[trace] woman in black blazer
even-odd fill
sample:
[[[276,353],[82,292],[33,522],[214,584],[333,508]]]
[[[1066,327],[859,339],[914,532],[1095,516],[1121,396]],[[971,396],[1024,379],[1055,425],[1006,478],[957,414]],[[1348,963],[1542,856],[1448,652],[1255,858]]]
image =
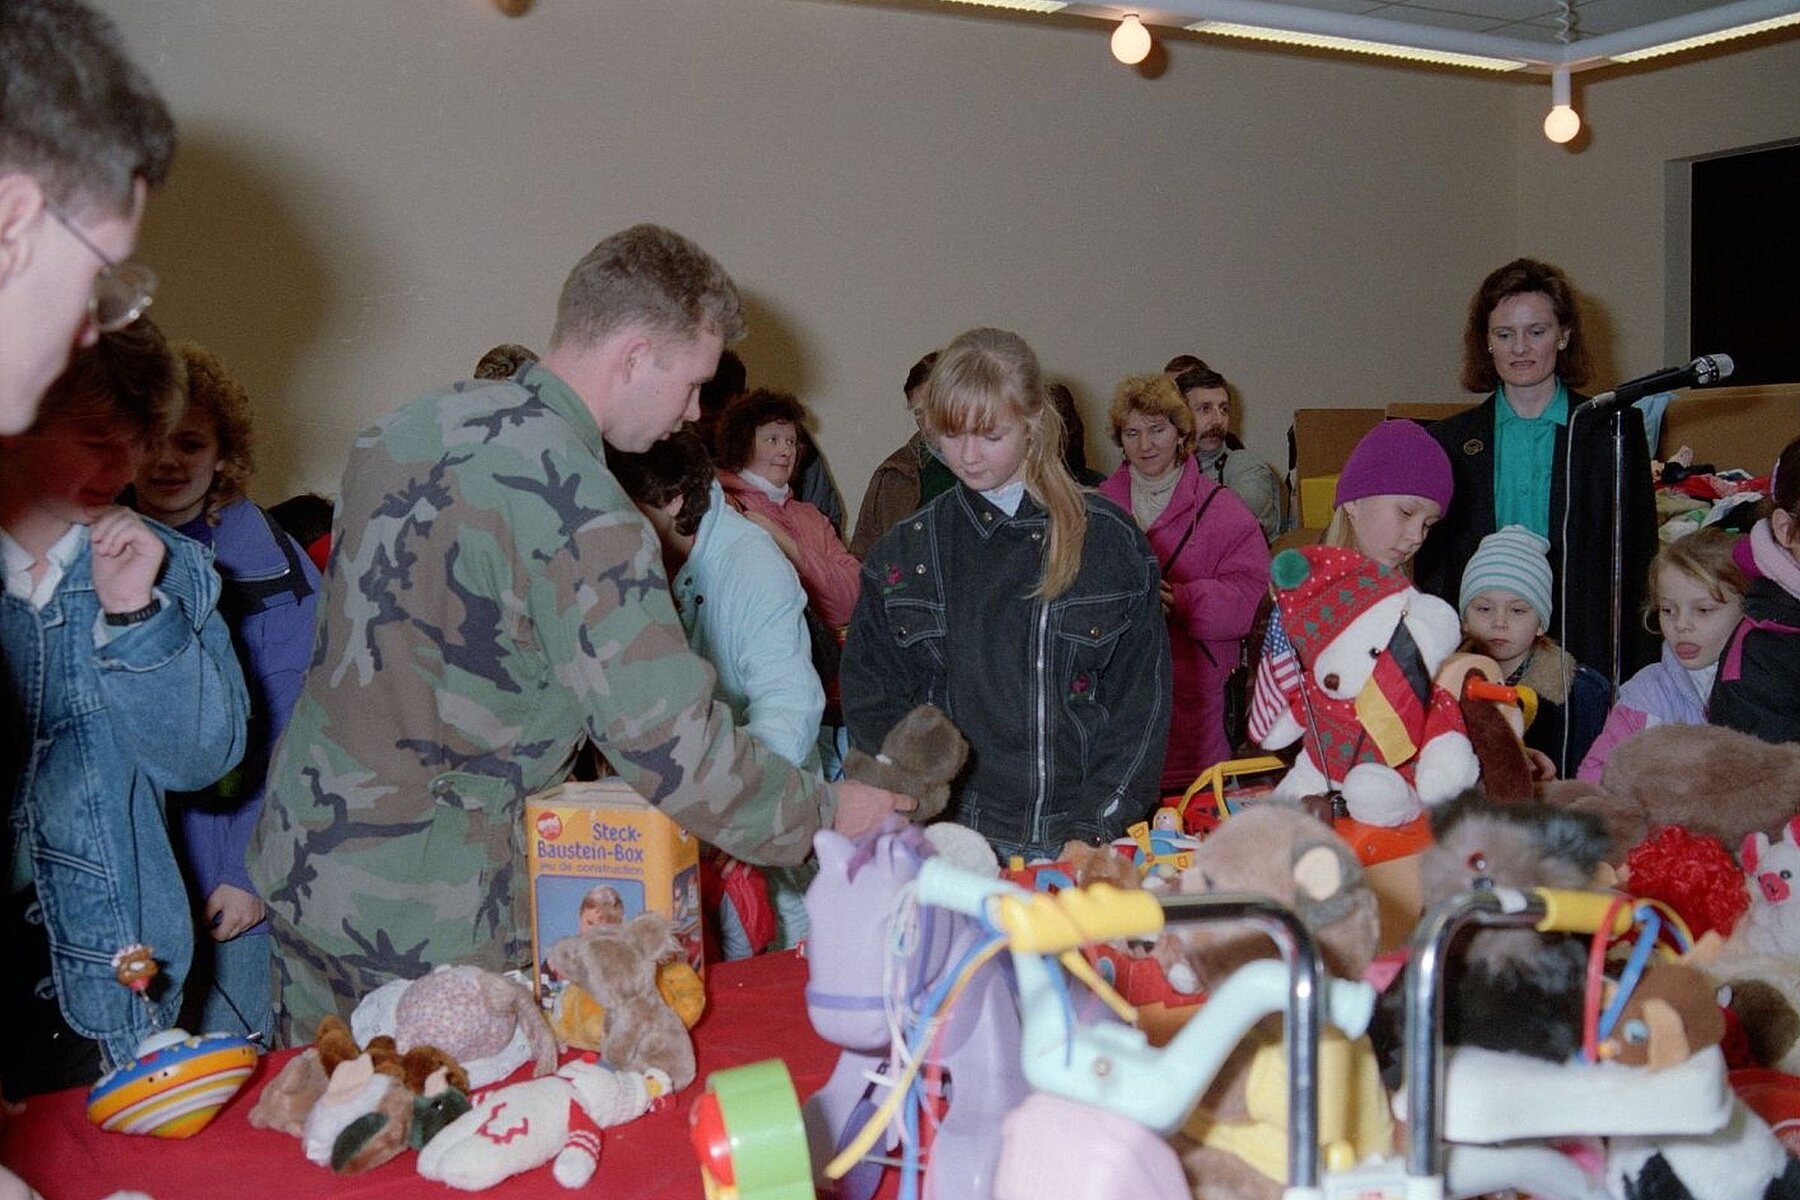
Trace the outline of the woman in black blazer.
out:
[[[1431,425],[1430,431],[1451,459],[1455,479],[1454,502],[1417,555],[1416,580],[1426,589],[1455,603],[1463,568],[1482,537],[1507,524],[1523,524],[1550,540],[1556,610],[1550,633],[1571,655],[1605,675],[1613,675],[1611,555],[1614,470],[1612,417],[1587,412],[1570,422],[1591,369],[1574,292],[1565,274],[1553,265],[1522,257],[1489,274],[1471,301],[1464,334],[1463,387],[1488,397],[1475,408]],[[1620,598],[1624,653],[1618,677],[1626,677],[1656,657],[1656,643],[1639,618],[1650,561],[1657,546],[1653,487],[1642,415],[1629,406],[1617,415],[1624,428],[1624,502],[1622,517]],[[1566,521],[1567,585],[1563,586]]]

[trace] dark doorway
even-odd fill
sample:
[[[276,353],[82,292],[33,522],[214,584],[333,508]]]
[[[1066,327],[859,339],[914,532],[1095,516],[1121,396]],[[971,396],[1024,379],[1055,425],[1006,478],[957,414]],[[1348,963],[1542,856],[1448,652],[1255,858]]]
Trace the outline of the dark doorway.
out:
[[[1800,382],[1800,215],[1800,144],[1698,161],[1692,166],[1691,209],[1690,355],[1725,352],[1736,362],[1730,385]]]

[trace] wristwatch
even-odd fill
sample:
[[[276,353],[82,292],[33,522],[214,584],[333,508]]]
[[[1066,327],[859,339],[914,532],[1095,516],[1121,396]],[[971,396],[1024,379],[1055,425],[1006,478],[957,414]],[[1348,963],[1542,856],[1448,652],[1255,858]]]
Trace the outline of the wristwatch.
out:
[[[150,619],[161,610],[161,600],[153,596],[148,604],[138,609],[122,612],[105,612],[103,616],[105,624],[110,627],[126,627],[139,624]]]

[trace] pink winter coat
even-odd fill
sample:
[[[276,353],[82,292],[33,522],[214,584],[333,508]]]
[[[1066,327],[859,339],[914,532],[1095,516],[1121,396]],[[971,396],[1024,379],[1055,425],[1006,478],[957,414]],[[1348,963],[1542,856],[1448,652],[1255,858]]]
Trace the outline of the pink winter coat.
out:
[[[770,518],[795,540],[802,556],[795,567],[811,607],[820,620],[834,629],[848,626],[860,592],[860,563],[843,544],[829,520],[816,506],[792,496],[778,503],[730,470],[719,470],[718,481],[734,506],[747,513],[758,513]]]
[[[1226,678],[1239,660],[1239,641],[1249,633],[1259,603],[1269,586],[1270,552],[1254,514],[1234,493],[1203,475],[1190,455],[1167,508],[1145,532],[1173,592],[1173,605],[1167,615],[1173,665],[1174,702],[1162,786],[1166,795],[1185,789],[1202,770],[1231,756],[1224,725]],[[1123,463],[1097,490],[1130,513],[1131,509],[1129,465]]]

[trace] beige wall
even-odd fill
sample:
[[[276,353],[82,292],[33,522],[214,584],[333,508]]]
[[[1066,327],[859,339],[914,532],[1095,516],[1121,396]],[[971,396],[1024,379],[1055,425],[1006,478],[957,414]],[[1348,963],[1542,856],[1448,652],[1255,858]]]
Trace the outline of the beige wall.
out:
[[[1569,150],[1551,145],[1538,132],[1549,95],[1524,95],[1519,111],[1516,239],[1523,252],[1539,253],[1563,266],[1589,297],[1603,334],[1599,384],[1642,375],[1689,357],[1686,321],[1685,162],[1800,137],[1800,38],[1790,37],[1665,68],[1576,77],[1575,99],[1586,129]],[[1732,351],[1730,346],[1703,346],[1695,352]],[[1800,212],[1800,197],[1785,202]],[[1672,312],[1676,329],[1665,328]]]
[[[151,209],[141,252],[166,278],[157,313],[172,330],[220,349],[256,396],[265,438],[257,496],[270,501],[303,487],[333,492],[352,431],[417,392],[462,374],[497,340],[543,346],[562,273],[600,235],[640,218],[671,223],[716,252],[749,296],[753,329],[742,350],[754,379],[796,389],[818,414],[822,441],[853,507],[874,464],[906,434],[898,385],[915,356],[977,322],[1017,328],[1082,399],[1093,457],[1116,461],[1101,424],[1111,383],[1187,350],[1208,357],[1239,385],[1251,448],[1280,462],[1292,407],[1438,399],[1453,393],[1460,313],[1481,274],[1515,252],[1559,255],[1631,336],[1621,363],[1660,358],[1661,159],[1741,142],[1747,125],[1800,133],[1799,88],[1771,96],[1777,77],[1800,78],[1800,43],[1757,52],[1754,85],[1724,62],[1678,67],[1583,90],[1594,143],[1579,156],[1549,150],[1536,132],[1543,85],[1178,40],[1154,79],[1111,63],[1101,28],[818,0],[543,0],[529,17],[507,21],[479,0],[104,0],[175,108],[184,143],[173,182]],[[1625,221],[1597,200],[1644,180]]]

